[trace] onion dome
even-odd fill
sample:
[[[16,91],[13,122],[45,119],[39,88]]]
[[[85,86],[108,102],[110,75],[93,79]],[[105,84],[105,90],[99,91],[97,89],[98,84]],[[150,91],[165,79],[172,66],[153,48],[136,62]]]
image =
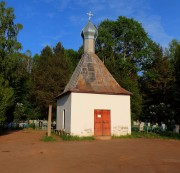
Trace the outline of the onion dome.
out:
[[[94,23],[93,25],[90,19],[94,15],[90,12],[86,14],[89,16],[89,20],[87,24],[83,29],[81,33],[81,35],[83,39],[84,54],[85,53],[95,53],[95,43],[98,33],[98,32],[95,26],[94,27]]]
[[[92,39],[96,40],[97,36],[98,36],[98,32],[96,28],[89,19],[88,23],[83,29],[81,33],[82,38],[85,39]]]

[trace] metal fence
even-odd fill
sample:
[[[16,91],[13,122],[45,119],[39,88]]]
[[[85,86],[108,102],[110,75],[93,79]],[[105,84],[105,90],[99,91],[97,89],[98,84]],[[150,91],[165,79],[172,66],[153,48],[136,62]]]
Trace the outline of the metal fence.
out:
[[[146,122],[134,121],[132,124],[132,131],[137,131],[152,132],[158,133],[163,132],[170,131],[175,133],[179,133],[180,131],[180,125],[176,124],[166,124],[162,123],[160,124],[156,123],[152,124],[150,122]]]
[[[38,129],[47,130],[47,126],[48,124],[47,120],[28,120],[30,121],[22,122],[16,122],[4,123],[0,123],[0,131],[2,131],[8,129],[18,129],[29,128]],[[51,128],[54,129],[56,128],[56,121],[53,121],[51,125]]]

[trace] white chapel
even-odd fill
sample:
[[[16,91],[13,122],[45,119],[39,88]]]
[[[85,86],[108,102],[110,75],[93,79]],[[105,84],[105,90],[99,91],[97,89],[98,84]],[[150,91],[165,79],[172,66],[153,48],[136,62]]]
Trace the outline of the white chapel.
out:
[[[83,41],[84,52],[70,80],[64,90],[57,98],[57,118],[56,120],[57,130],[63,130],[68,133],[72,135],[85,136],[103,136],[122,135],[131,134],[131,120],[130,101],[130,97],[132,93],[126,90],[119,85],[107,69],[103,63],[95,53],[95,42],[98,35],[98,32],[96,28],[92,23],[90,19],[92,14],[88,13],[90,17],[88,22],[86,26],[82,30],[81,34]]]

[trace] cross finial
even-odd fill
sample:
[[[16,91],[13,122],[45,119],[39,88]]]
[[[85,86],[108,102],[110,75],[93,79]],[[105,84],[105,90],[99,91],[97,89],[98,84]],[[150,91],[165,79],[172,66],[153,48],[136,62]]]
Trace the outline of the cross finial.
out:
[[[90,12],[86,14],[89,16],[88,19],[90,21],[92,16],[94,15],[91,13],[91,10]]]

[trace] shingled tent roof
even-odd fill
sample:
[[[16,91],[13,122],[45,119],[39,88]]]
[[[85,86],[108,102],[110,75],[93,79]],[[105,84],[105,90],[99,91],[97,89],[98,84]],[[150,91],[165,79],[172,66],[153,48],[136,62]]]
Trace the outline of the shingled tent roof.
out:
[[[58,97],[68,92],[90,93],[103,94],[114,94],[131,95],[132,93],[126,90],[119,85],[116,81],[96,54],[92,53],[84,53],[71,78],[69,82],[66,86],[63,92]]]

